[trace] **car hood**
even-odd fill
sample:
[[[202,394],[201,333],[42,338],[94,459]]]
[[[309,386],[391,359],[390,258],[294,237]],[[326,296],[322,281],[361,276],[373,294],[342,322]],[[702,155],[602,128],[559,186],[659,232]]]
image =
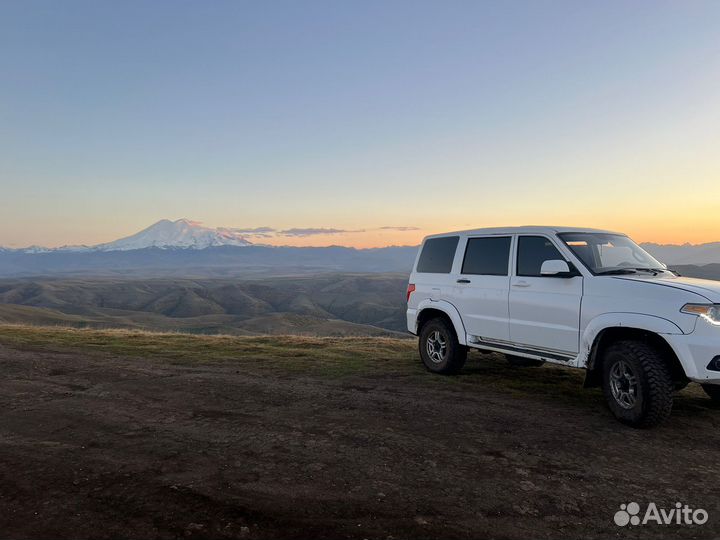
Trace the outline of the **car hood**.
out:
[[[700,295],[715,303],[720,303],[720,281],[702,279],[686,277],[680,277],[672,275],[663,275],[653,276],[649,274],[626,275],[624,276],[617,276],[618,279],[641,282],[663,286],[667,286],[695,293]]]

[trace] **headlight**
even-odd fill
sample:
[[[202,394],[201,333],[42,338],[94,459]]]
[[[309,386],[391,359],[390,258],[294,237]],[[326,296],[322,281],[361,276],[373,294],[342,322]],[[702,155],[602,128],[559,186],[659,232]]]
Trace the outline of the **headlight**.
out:
[[[715,325],[720,325],[720,305],[716,304],[687,304],[680,310],[684,313],[700,316],[704,318],[709,322]]]

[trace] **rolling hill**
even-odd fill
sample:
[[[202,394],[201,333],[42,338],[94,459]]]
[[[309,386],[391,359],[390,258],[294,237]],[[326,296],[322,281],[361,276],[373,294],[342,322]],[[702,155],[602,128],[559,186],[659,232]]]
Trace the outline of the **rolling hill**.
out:
[[[407,277],[401,274],[327,274],[323,275],[246,280],[208,279],[36,279],[0,280],[0,322],[30,324],[53,324],[79,327],[148,329],[199,333],[345,335],[386,335],[405,331],[404,296]]]
[[[238,278],[157,278],[147,279],[125,278],[29,278],[0,280],[0,323],[26,324],[102,328],[122,328],[212,334],[222,333],[240,335],[273,334],[296,334],[337,336],[405,334],[405,291],[408,274],[392,273],[320,273],[322,274],[270,277],[256,274]],[[681,265],[673,267],[683,275],[711,279],[720,279],[720,264],[703,266]]]

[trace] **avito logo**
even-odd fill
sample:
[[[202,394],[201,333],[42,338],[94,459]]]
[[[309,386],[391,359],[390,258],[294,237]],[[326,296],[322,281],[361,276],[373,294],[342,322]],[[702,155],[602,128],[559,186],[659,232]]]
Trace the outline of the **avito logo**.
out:
[[[635,502],[620,505],[620,510],[614,514],[614,518],[615,524],[622,527],[629,525],[635,526],[648,524],[652,523],[660,525],[704,525],[710,517],[705,509],[693,509],[687,505],[677,502],[674,507],[670,509],[660,508],[653,502],[649,503],[641,518],[641,508],[639,504]]]

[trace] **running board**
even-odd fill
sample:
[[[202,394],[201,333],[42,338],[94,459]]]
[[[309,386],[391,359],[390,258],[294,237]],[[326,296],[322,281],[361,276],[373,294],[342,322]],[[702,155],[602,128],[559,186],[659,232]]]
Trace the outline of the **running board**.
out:
[[[478,336],[470,336],[471,340],[468,340],[468,345],[474,346],[485,349],[506,353],[512,353],[524,356],[546,360],[557,361],[565,363],[569,362],[575,359],[576,355],[570,355],[554,351],[538,350],[513,346],[505,343],[491,342],[484,340]]]

